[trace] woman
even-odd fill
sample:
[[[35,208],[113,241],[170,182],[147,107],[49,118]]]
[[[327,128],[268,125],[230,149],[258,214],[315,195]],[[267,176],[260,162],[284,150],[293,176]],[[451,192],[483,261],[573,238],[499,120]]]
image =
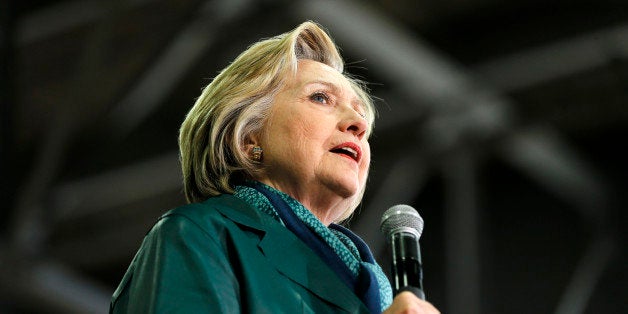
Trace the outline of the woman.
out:
[[[357,81],[343,75],[343,62],[332,40],[314,23],[306,22],[290,32],[255,44],[244,52],[206,87],[182,124],[179,141],[185,193],[190,204],[167,212],[147,235],[112,299],[110,313],[184,312],[189,313],[295,313],[299,312],[320,313],[342,312],[359,313],[400,312],[409,310],[438,313],[432,306],[407,292],[399,294],[393,302],[389,283],[364,242],[348,230],[336,224],[350,216],[360,201],[365,187],[370,160],[368,137],[373,127],[374,111],[370,97]]]

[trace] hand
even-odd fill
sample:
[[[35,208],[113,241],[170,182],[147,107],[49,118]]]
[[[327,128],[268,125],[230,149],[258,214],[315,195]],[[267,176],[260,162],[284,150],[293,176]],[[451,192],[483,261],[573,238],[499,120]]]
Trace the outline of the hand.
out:
[[[384,314],[402,313],[403,314],[439,314],[440,312],[430,303],[426,301],[420,299],[410,292],[405,291],[398,294],[394,299],[392,304],[389,308],[384,311]]]

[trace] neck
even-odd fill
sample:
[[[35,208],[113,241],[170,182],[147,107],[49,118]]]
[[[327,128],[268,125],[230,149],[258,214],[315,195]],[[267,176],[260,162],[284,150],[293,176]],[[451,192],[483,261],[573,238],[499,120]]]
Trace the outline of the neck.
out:
[[[326,226],[328,226],[339,218],[345,211],[349,205],[350,200],[343,198],[332,191],[326,189],[322,189],[314,191],[310,189],[306,191],[300,190],[291,185],[283,185],[277,182],[270,180],[258,180],[258,181],[282,192],[285,193],[298,201],[315,216]]]

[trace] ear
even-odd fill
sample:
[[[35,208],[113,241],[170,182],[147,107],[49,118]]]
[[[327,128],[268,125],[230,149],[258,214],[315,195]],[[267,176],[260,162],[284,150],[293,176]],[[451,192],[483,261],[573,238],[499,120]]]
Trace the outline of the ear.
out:
[[[247,153],[251,153],[253,149],[253,147],[260,146],[261,144],[259,140],[259,135],[257,134],[251,134],[247,136],[244,141],[244,148]]]

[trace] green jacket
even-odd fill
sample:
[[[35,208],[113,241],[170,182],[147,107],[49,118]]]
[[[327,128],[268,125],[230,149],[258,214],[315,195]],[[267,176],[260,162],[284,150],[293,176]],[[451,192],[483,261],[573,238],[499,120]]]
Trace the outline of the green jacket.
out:
[[[312,250],[285,227],[271,217],[256,210],[232,195],[221,195],[200,203],[187,205],[170,211],[161,218],[147,235],[112,298],[109,313],[346,313],[369,313],[362,302]]]

